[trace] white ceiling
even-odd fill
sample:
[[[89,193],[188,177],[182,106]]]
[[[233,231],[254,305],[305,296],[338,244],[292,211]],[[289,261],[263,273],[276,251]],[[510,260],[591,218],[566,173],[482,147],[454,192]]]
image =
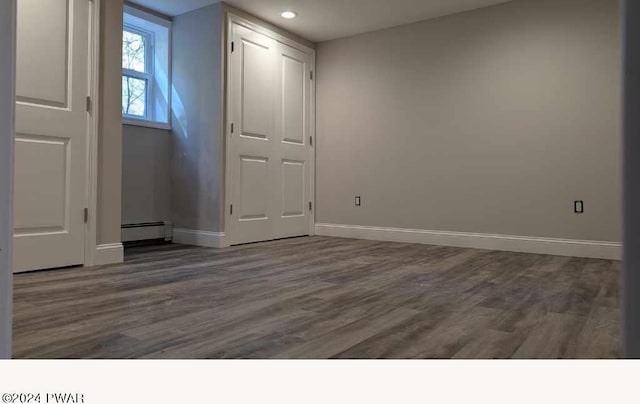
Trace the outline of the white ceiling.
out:
[[[319,42],[363,33],[415,22],[511,1],[512,0],[225,0],[228,4],[252,14],[309,40]],[[214,3],[220,0],[133,0],[137,3],[171,16],[178,15]],[[279,14],[286,9],[298,12],[298,17],[292,20],[283,19]]]
[[[175,16],[207,6],[220,1],[221,0],[128,0],[134,3],[156,11],[171,17]]]

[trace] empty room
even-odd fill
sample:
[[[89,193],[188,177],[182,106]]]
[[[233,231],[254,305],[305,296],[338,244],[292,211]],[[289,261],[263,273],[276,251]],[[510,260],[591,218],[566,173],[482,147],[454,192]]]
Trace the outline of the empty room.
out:
[[[0,126],[0,357],[19,359],[616,359],[640,357],[638,213],[638,125],[632,111],[638,107],[637,7],[614,0],[393,0],[312,1],[294,0],[3,0],[0,27]]]

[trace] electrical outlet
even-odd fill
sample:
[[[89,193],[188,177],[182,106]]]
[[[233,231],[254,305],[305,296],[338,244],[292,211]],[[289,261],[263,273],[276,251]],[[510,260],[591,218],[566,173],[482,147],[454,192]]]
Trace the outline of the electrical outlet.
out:
[[[361,206],[361,198],[360,196],[356,196],[355,199],[355,206]]]
[[[580,214],[584,213],[584,202],[582,201],[575,201],[574,204],[574,211],[576,214]]]

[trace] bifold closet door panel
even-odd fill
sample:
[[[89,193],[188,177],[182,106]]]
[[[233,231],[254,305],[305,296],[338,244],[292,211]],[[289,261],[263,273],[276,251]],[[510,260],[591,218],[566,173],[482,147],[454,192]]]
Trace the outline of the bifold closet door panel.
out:
[[[274,149],[276,144],[275,118],[276,110],[276,62],[275,41],[241,26],[233,25],[234,49],[232,56],[232,68],[230,88],[232,101],[234,129],[231,142],[232,152],[232,168],[233,202],[231,242],[235,244],[274,239],[274,218],[277,213],[275,202],[276,194],[273,185],[276,181],[276,166]]]
[[[275,234],[277,238],[309,235],[311,191],[310,166],[310,142],[311,124],[310,120],[311,68],[311,59],[309,55],[289,46],[279,43],[277,47],[278,55],[278,94],[276,126],[277,137],[276,158],[279,168],[275,186],[280,192],[277,202],[279,210],[275,220]]]

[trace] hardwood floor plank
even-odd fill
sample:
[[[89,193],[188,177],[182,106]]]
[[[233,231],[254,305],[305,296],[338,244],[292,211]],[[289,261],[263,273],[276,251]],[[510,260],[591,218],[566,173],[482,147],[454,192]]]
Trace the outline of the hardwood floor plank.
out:
[[[504,358],[613,358],[621,356],[620,317],[620,262],[506,252],[323,237],[305,237],[219,249],[211,249],[171,244],[127,248],[125,264],[91,268],[75,268],[19,274],[14,277],[14,355],[18,358]]]
[[[374,314],[370,314],[355,322],[351,323],[332,331],[331,333],[323,335],[305,343],[294,346],[277,354],[274,358],[291,358],[318,359],[336,357],[353,346],[373,336],[407,320],[417,313],[415,310],[400,308],[390,308]]]
[[[529,333],[523,343],[515,352],[512,357],[518,359],[527,359],[531,358],[544,359],[554,359],[566,357],[568,352],[577,352],[576,346],[578,342],[578,336],[581,334],[586,322],[586,318],[567,314],[551,313],[547,313]]]

